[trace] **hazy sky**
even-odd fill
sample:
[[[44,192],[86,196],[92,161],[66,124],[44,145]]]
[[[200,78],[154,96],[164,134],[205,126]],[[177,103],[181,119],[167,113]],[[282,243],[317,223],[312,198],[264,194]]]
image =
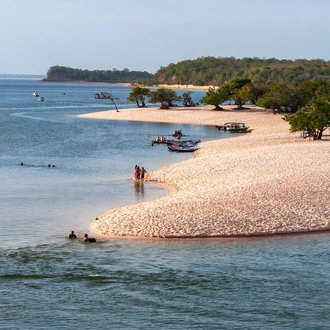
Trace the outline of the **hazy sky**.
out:
[[[330,60],[330,0],[325,0],[0,0],[0,73],[33,74],[45,74],[51,66],[58,65],[90,70],[123,69],[147,71],[153,74],[162,66],[181,61],[205,56],[242,58],[249,57],[288,59],[315,58]]]

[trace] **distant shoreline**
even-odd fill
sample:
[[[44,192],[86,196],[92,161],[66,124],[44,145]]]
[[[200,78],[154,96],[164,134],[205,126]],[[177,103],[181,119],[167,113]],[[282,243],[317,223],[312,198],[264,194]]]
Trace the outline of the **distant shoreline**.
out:
[[[185,85],[181,85],[177,84],[171,85],[164,84],[154,85],[134,84],[128,83],[122,83],[100,82],[91,82],[76,80],[69,80],[65,81],[61,80],[51,80],[43,79],[40,81],[44,82],[48,82],[69,83],[76,83],[97,84],[108,84],[119,85],[127,87],[133,88],[136,86],[142,86],[146,88],[155,88],[153,89],[162,88],[167,88],[177,90],[195,90],[206,91],[210,88],[216,88],[219,86],[203,86]]]

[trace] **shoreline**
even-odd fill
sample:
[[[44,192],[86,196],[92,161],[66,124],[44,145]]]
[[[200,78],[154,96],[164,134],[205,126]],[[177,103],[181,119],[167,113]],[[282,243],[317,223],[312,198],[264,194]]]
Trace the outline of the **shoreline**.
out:
[[[233,105],[224,106],[225,111],[213,111],[211,106],[191,108],[178,108],[166,110],[156,108],[136,109],[121,109],[119,113],[110,111],[81,115],[79,117],[113,120],[119,120],[207,125],[221,125],[227,121],[243,121],[254,130],[250,133],[239,134],[233,138],[200,143],[200,148],[191,159],[159,169],[147,174],[146,181],[164,184],[168,187],[175,187],[175,190],[154,200],[110,210],[92,222],[91,227],[92,232],[110,237],[179,238],[234,237],[249,237],[325,231],[330,230],[330,211],[328,204],[330,193],[330,184],[325,181],[330,169],[329,134],[319,141],[311,141],[301,139],[299,134],[289,133],[289,124],[283,121],[280,115],[275,115],[271,112],[254,106],[244,110],[232,110]]]

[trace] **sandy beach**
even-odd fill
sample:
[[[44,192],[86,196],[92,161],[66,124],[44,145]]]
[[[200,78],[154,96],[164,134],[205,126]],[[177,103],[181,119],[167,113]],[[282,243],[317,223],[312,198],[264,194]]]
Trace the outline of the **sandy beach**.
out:
[[[222,125],[227,121],[241,121],[254,130],[249,134],[237,134],[232,138],[200,143],[200,147],[189,160],[162,168],[147,174],[147,181],[164,184],[172,188],[169,194],[151,201],[111,210],[102,215],[98,215],[91,225],[91,230],[96,233],[108,236],[127,236],[171,238],[178,237],[225,237],[310,232],[330,229],[330,181],[328,177],[330,170],[330,133],[327,129],[323,140],[315,141],[301,138],[299,133],[289,133],[289,123],[284,122],[279,114],[275,115],[270,111],[253,107],[243,110],[233,110],[233,106],[226,106],[224,111],[215,111],[209,106],[197,108],[178,108],[167,110],[161,110],[157,108],[137,109],[126,109],[117,111],[107,111],[83,115],[80,117],[114,120],[178,123],[205,125]]]

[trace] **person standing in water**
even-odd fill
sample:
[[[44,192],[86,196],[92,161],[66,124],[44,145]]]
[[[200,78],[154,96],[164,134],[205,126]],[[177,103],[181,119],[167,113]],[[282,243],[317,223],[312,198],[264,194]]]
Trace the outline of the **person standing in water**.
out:
[[[139,166],[136,166],[135,173],[135,180],[140,180],[141,171]]]
[[[71,231],[71,232],[68,237],[68,238],[73,239],[77,238],[77,237],[74,232],[75,231]]]
[[[143,182],[144,181],[145,173],[147,173],[146,169],[143,167],[142,168],[140,174],[140,178]]]

